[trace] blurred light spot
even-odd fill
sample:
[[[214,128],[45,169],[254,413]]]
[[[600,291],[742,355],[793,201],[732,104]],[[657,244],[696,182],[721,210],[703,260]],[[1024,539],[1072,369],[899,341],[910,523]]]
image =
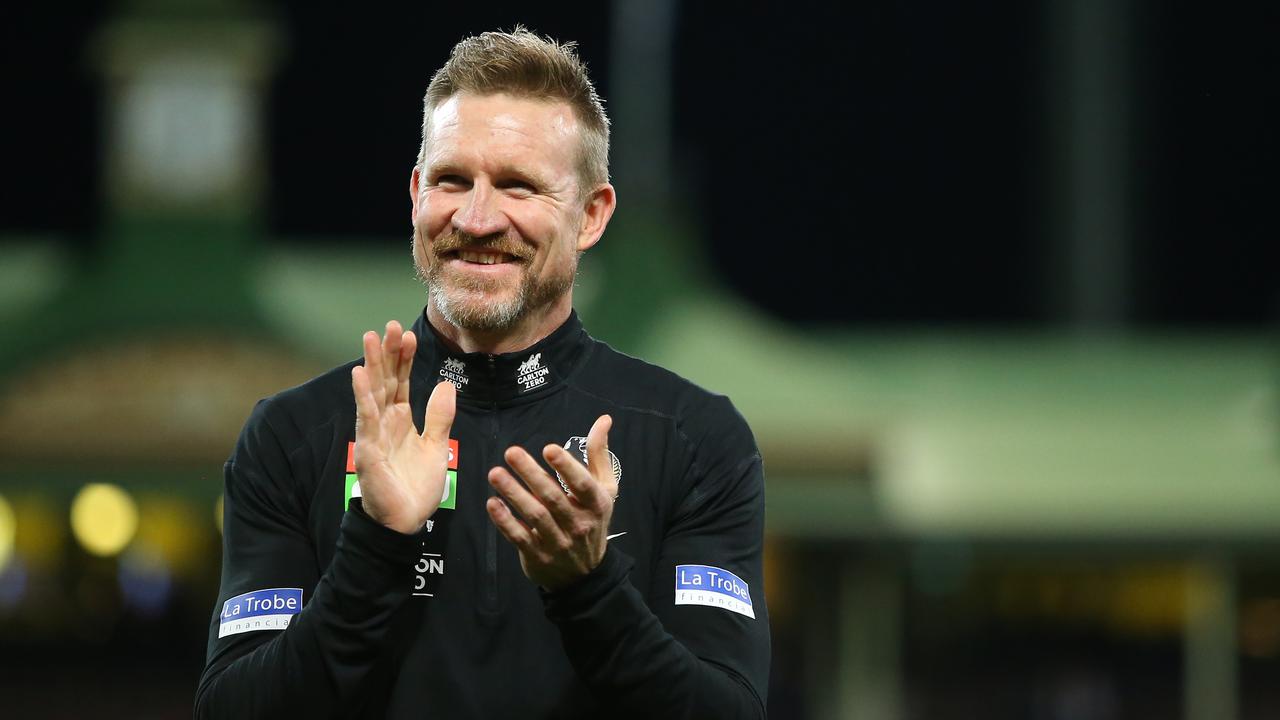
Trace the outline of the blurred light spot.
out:
[[[60,508],[47,496],[31,493],[11,498],[15,518],[21,518],[21,522],[17,524],[15,536],[15,552],[24,562],[27,570],[32,572],[55,570],[65,559],[64,549],[67,538],[66,526]]]
[[[217,499],[215,504],[214,513],[215,524],[220,535],[223,533],[224,513],[224,496],[220,494]]]
[[[21,558],[15,557],[6,568],[0,571],[0,610],[8,610],[20,603],[26,591],[27,585],[27,572]]]
[[[73,533],[82,546],[91,554],[107,557],[118,554],[133,538],[138,526],[138,511],[135,503],[126,491],[117,486],[103,483],[91,483],[83,487],[73,500],[71,510],[71,524]]]
[[[122,556],[118,572],[118,581],[125,604],[145,615],[158,615],[163,612],[169,601],[172,594],[172,576],[161,554],[149,547],[142,545],[133,548]]]
[[[201,576],[209,570],[204,551],[207,547],[208,525],[202,522],[197,509],[191,502],[177,496],[145,495],[138,498],[139,522],[134,543],[158,554],[170,571],[180,575]]]
[[[1110,608],[1110,619],[1116,628],[1138,636],[1154,636],[1180,634],[1188,617],[1198,614],[1211,602],[1220,602],[1220,589],[1200,573],[1190,572],[1187,567],[1156,564],[1139,564],[1130,567],[1116,578],[1116,585]]]
[[[11,506],[4,497],[0,494],[0,574],[4,571],[13,556],[16,533],[16,525],[14,513]]]

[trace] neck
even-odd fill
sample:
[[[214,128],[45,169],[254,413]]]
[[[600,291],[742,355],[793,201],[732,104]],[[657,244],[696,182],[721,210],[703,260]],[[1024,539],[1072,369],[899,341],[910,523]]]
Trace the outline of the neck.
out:
[[[564,295],[538,311],[521,318],[511,327],[497,330],[475,330],[457,326],[447,321],[432,302],[427,305],[426,316],[431,325],[452,348],[463,353],[484,353],[493,355],[518,352],[532,346],[551,334],[569,318],[572,308],[571,292]]]

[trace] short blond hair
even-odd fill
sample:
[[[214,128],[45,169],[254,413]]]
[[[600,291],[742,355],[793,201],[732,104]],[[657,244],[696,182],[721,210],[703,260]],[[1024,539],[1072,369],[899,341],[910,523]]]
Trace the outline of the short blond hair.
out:
[[[609,181],[608,163],[610,122],[599,97],[573,42],[559,42],[549,37],[541,37],[521,26],[517,26],[510,32],[487,32],[464,39],[454,46],[447,61],[433,76],[425,94],[421,144],[417,164],[420,169],[425,161],[432,114],[439,105],[461,92],[481,95],[508,94],[523,98],[563,102],[570,106],[581,127],[580,152],[577,166],[583,194]]]

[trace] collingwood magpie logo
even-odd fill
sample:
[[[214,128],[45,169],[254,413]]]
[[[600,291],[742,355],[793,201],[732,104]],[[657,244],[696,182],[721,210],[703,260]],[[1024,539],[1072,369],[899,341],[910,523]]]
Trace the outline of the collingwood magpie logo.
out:
[[[466,367],[463,361],[453,358],[446,358],[439,371],[440,376],[452,382],[460,393],[470,381],[466,374]]]
[[[583,463],[589,466],[587,450],[587,437],[573,436],[562,446],[565,450],[580,458]],[[610,460],[612,473],[616,484],[620,488],[622,473],[620,461],[616,455],[611,450],[607,450]],[[566,494],[572,494],[569,488],[557,471],[557,478]]]
[[[522,393],[532,390],[548,382],[549,369],[541,363],[541,353],[534,353],[517,368],[517,381],[521,388]]]

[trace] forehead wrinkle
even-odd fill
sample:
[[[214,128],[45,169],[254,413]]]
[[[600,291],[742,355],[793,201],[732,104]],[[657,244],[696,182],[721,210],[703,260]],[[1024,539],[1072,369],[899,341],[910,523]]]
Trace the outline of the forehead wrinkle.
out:
[[[514,128],[518,126],[542,124],[537,122],[530,123],[520,117],[518,113],[510,112],[489,113],[476,108],[476,104],[486,104],[490,101],[513,101],[518,104],[537,106],[554,111],[546,119],[546,126],[558,135],[573,135],[579,125],[577,116],[573,109],[563,101],[503,93],[487,94],[460,93],[452,96],[434,107],[431,114],[431,124],[439,126],[447,124],[457,125],[462,117],[464,101],[475,101],[466,103],[466,115],[479,116],[491,125]]]
[[[460,143],[451,144],[446,148],[444,143],[432,143],[427,156],[426,168],[428,173],[433,175],[449,171],[464,172],[478,168],[492,177],[501,178],[516,176],[530,180],[543,187],[552,185],[553,177],[539,168],[537,162],[522,162],[518,160],[519,153],[510,149],[492,150],[486,154]]]
[[[482,168],[493,175],[518,174],[545,187],[572,184],[577,165],[571,162],[557,174],[558,161],[567,154],[572,157],[579,151],[576,144],[577,120],[571,109],[561,103],[522,98],[510,98],[523,103],[553,109],[553,113],[485,112],[483,105],[491,96],[459,95],[441,103],[433,112],[426,158],[428,169],[476,167]],[[464,98],[480,100],[479,105],[461,102]]]
[[[549,117],[537,118],[532,122],[513,113],[504,112],[486,116],[491,127],[495,130],[502,129],[527,134],[541,126],[551,131],[553,135],[563,138],[575,135],[577,128],[577,121],[571,109],[558,102],[547,102],[535,100],[528,101],[545,107],[552,108],[556,111]]]

